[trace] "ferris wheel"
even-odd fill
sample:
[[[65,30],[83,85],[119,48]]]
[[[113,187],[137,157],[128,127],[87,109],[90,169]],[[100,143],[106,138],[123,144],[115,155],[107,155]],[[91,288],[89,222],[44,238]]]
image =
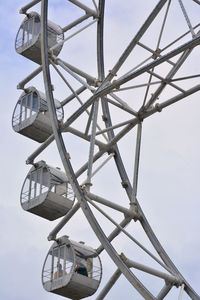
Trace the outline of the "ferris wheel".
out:
[[[200,299],[198,295],[174,264],[162,246],[148,222],[140,205],[140,195],[138,187],[142,134],[146,121],[166,108],[200,91],[198,68],[191,68],[192,62],[196,61],[200,43],[199,24],[194,12],[200,10],[200,1],[167,0],[147,1],[124,1],[124,10],[136,6],[136,11],[131,24],[127,24],[129,40],[125,42],[120,27],[112,28],[109,12],[110,1],[101,0],[73,1],[34,0],[21,8],[20,13],[26,15],[16,35],[15,47],[17,52],[37,64],[37,68],[17,85],[22,91],[13,113],[12,124],[15,131],[39,143],[38,148],[28,157],[27,162],[31,167],[22,187],[20,199],[22,208],[26,211],[51,221],[57,220],[57,224],[47,237],[52,244],[46,257],[42,271],[42,283],[45,290],[75,300],[97,295],[95,299],[109,299],[109,293],[122,275],[131,287],[133,294],[144,299],[171,299],[175,289],[179,300],[185,295],[190,299]],[[78,224],[77,228],[81,228],[83,221],[76,218],[81,210],[88,223],[88,235],[93,234],[99,247],[89,245],[71,236],[67,226],[74,219]],[[55,141],[63,166],[63,170],[51,165],[51,161],[37,160],[38,156],[49,147]],[[103,269],[107,267],[101,258],[106,252],[113,265],[113,273],[104,277]],[[30,82],[43,73],[44,91],[41,91]],[[150,244],[148,248],[142,238],[135,238],[138,227]],[[59,236],[59,232],[65,227],[68,235]],[[136,261],[135,251],[136,247],[141,259]],[[116,0],[115,6],[118,17],[124,13],[118,11]],[[132,298],[123,291],[123,295],[128,299]]]

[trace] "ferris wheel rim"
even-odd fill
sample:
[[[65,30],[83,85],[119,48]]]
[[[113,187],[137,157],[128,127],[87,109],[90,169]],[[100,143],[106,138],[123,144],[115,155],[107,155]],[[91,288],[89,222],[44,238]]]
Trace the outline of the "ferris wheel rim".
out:
[[[77,184],[76,188],[77,190],[76,195],[79,195],[81,206],[82,209],[92,228],[96,226],[95,233],[99,239],[98,235],[102,235],[101,239],[102,237],[101,243],[104,239],[104,244],[107,239],[105,235],[104,237],[100,231],[98,230],[102,228],[96,224],[95,218],[90,210],[84,195],[79,189]],[[57,147],[62,151],[62,157],[63,155],[62,162],[64,158],[66,163],[68,160],[67,165],[68,171],[66,171],[66,167],[65,163],[63,163],[66,172],[70,179],[72,180],[71,183],[75,183],[75,178],[74,173],[70,166],[68,157],[65,155],[66,151],[64,143],[61,139],[62,137],[60,131],[59,126],[56,125],[56,119],[52,117],[53,122],[52,123],[56,129],[56,131],[54,129],[54,134],[56,142],[61,146]],[[45,83],[45,87],[47,96],[47,99],[50,99],[53,97],[51,89],[51,83],[47,68],[49,69],[47,49],[47,41],[45,47],[45,33],[42,33],[43,38],[41,42],[43,50],[42,49],[43,73],[47,72],[46,73],[46,77],[48,78]],[[171,260],[165,252],[162,247],[162,255],[164,255],[166,260],[168,260],[169,266],[176,271],[187,286],[185,290],[188,294],[193,296],[198,298],[198,296],[189,285],[182,276],[179,272],[174,265]],[[146,219],[138,203],[137,204],[143,219],[143,225],[146,230],[152,238],[151,243],[153,239],[155,244],[161,251],[161,246]],[[46,12],[48,4],[48,0],[42,0],[42,5],[43,9],[42,20],[43,27],[44,32],[47,25],[47,13]],[[127,267],[124,268],[125,265],[121,259],[117,254],[118,263],[120,259],[121,268],[124,270],[122,271],[118,265],[115,260],[114,262],[126,277],[127,268],[130,271]],[[123,164],[119,152],[118,154],[118,168],[121,169],[122,174]],[[114,248],[109,248],[110,242],[108,246],[108,243],[105,248],[109,249],[110,253],[115,256],[114,251],[113,253]],[[155,298],[149,293],[146,292],[144,288],[143,293],[144,296]],[[101,91],[95,95],[92,100],[104,94],[105,93]],[[101,65],[101,75],[103,78],[104,74]],[[101,3],[104,3],[104,0],[100,0]],[[56,138],[56,132],[57,130],[58,135]],[[57,139],[61,141],[58,143]],[[127,176],[124,177],[128,180]],[[50,100],[48,100],[52,103],[54,103]],[[55,112],[51,114],[55,115]],[[167,2],[165,1],[159,1],[162,2]],[[70,173],[68,172],[71,168]]]

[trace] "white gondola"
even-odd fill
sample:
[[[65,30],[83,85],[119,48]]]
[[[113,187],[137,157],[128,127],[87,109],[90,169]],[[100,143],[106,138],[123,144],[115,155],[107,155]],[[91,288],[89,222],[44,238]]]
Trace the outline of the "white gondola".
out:
[[[18,31],[15,42],[15,46],[16,52],[41,65],[41,18],[39,14],[35,12],[30,12],[27,16],[23,21]],[[53,53],[56,57],[59,54],[62,48],[62,40],[64,39],[64,35],[61,27],[54,23],[48,20],[48,47],[49,49],[57,44],[58,44],[58,47],[54,48]]]
[[[13,129],[17,132],[34,140],[40,142],[44,142],[52,133],[52,128],[51,123],[49,117],[48,108],[46,98],[44,94],[33,87],[30,87],[23,92],[18,101],[15,107],[12,119],[12,123]],[[55,103],[57,115],[57,117],[60,124],[63,120],[64,115],[63,110],[59,101],[55,99]]]
[[[95,250],[85,245],[81,242],[77,243],[68,239],[67,236],[63,236],[53,243],[52,247],[51,247],[45,260],[42,272],[42,282],[44,289],[50,292],[75,300],[81,299],[93,295],[96,291],[100,283],[102,275],[102,268],[100,259],[96,253]]]
[[[49,220],[54,220],[60,217],[65,215],[72,207],[74,202],[74,194],[70,186],[67,182],[67,178],[65,174],[58,169],[48,166],[44,161],[40,161],[32,167],[27,176],[22,187],[20,200],[23,209],[27,211]]]

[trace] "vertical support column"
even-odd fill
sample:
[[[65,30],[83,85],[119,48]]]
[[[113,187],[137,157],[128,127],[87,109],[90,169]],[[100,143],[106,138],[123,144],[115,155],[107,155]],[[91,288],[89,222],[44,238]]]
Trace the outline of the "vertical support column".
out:
[[[136,144],[135,157],[134,167],[133,184],[133,188],[131,198],[130,200],[131,204],[136,204],[137,202],[136,198],[137,194],[138,177],[139,167],[140,153],[141,143],[142,127],[142,123],[138,123],[137,136]]]
[[[97,99],[94,103],[93,117],[92,128],[92,132],[90,142],[90,147],[89,156],[88,165],[87,176],[86,187],[89,192],[90,189],[92,173],[92,169],[94,153],[95,139],[96,133],[97,121],[98,111],[99,103],[99,99]]]

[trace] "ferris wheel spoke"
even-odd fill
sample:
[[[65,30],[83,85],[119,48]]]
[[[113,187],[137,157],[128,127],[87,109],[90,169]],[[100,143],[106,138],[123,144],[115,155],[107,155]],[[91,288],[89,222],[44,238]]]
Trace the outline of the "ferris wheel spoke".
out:
[[[120,92],[121,91],[125,91],[139,88],[144,87],[155,85],[162,83],[163,80],[165,80],[161,77],[159,78],[162,80],[150,82],[138,84],[139,85],[134,85],[121,88],[119,88],[115,90],[114,89],[114,93]],[[155,74],[155,78],[156,76],[156,74],[154,73],[150,71],[148,73],[153,75],[154,74]]]
[[[81,2],[77,0],[68,0],[68,1],[73,3],[75,5],[82,9],[89,14],[93,15],[92,16],[97,18],[98,17],[98,13],[97,15],[96,11],[93,10]]]
[[[169,0],[168,3],[164,17],[161,28],[158,38],[157,44],[155,48],[154,54],[161,51],[159,50],[161,49],[159,49],[162,36],[166,22],[167,16],[169,11],[170,3],[171,5],[171,0]],[[150,74],[147,86],[145,93],[143,102],[142,107],[145,105],[148,95],[150,89],[150,85],[153,77],[152,74]],[[153,72],[154,71],[154,67],[151,71]]]
[[[200,77],[200,74],[196,74],[198,75],[192,75],[184,77],[176,78],[171,79],[170,82],[182,81],[183,80],[191,79]]]
[[[132,115],[137,116],[137,115],[133,109],[128,107],[128,106],[124,101],[122,102],[121,100],[120,105],[118,100],[117,102],[107,97],[104,97],[104,103],[106,100],[106,102],[111,104],[116,107],[120,108],[120,109],[129,113]],[[118,91],[116,89],[113,94],[113,95],[117,96],[114,93]],[[116,96],[115,99],[116,101]]]
[[[43,20],[42,31],[42,58],[43,64],[44,80],[46,77],[46,83],[45,87],[48,98],[49,103],[50,117],[52,121],[52,125],[59,151],[60,151],[62,161],[65,168],[66,173],[70,179],[70,182],[77,197],[81,204],[81,207],[83,211],[94,231],[97,235],[99,239],[103,244],[105,248],[111,256],[113,260],[117,265],[125,276],[132,284],[139,293],[145,297],[147,297],[150,299],[156,299],[153,296],[134,275],[129,270],[121,260],[114,249],[107,240],[107,239],[102,230],[99,226],[97,222],[84,199],[84,198],[80,191],[77,183],[72,171],[70,163],[68,158],[66,155],[66,150],[61,136],[59,133],[58,128],[57,121],[53,113],[54,105],[53,97],[52,92],[50,88],[51,83],[49,75],[49,69],[47,57],[47,36],[46,29],[44,25],[47,17],[47,1],[42,0],[42,16]],[[74,176],[73,181],[71,176]]]
[[[196,85],[196,86],[190,89],[183,93],[178,94],[178,95],[167,100],[162,103],[158,104],[153,108],[147,112],[141,112],[141,117],[144,119],[150,116],[155,113],[162,111],[162,109],[175,103],[195,93],[200,90],[200,85]],[[105,149],[104,150],[100,150],[95,156],[99,157],[104,153],[110,149],[127,133],[136,125],[139,123],[139,120],[135,118],[131,123],[131,124],[127,125],[121,132],[117,134],[115,138],[113,138],[105,147],[101,147]],[[54,140],[54,135],[52,135],[28,157],[26,161],[28,165],[29,164],[32,163],[37,156],[43,151],[44,151],[49,144]],[[63,132],[68,126],[68,121],[64,124],[63,128]]]
[[[107,127],[107,128],[96,133],[96,136],[103,133],[108,132],[110,132],[114,130],[112,129],[116,129],[128,124],[131,124],[135,119],[136,118],[131,118],[133,119],[130,119],[126,121],[119,123],[110,127]]]
[[[36,12],[27,13],[27,10],[40,1],[35,0],[21,8],[21,13],[27,14],[20,28],[16,40],[16,52],[41,65],[18,84],[18,88],[23,89],[23,93],[17,104],[17,113],[12,117],[15,123],[17,118],[21,121],[36,109],[33,103],[37,99],[38,116],[44,118],[44,123],[39,123],[38,132],[31,136],[25,132],[20,133],[42,144],[28,157],[26,164],[34,164],[25,181],[21,198],[35,198],[45,190],[45,201],[53,199],[69,206],[59,214],[62,218],[49,234],[48,240],[54,242],[45,261],[42,273],[43,286],[48,291],[72,298],[82,298],[93,295],[97,290],[101,280],[102,270],[100,255],[109,257],[116,270],[111,276],[105,272],[105,284],[96,299],[104,299],[122,274],[132,288],[145,299],[164,299],[174,287],[179,288],[192,299],[199,300],[200,298],[184,278],[165,251],[151,227],[140,205],[138,188],[142,135],[144,120],[172,105],[200,91],[200,84],[195,84],[200,76],[198,72],[194,73],[187,65],[188,57],[195,59],[196,51],[200,43],[200,35],[195,33],[200,24],[193,26],[190,12],[199,1],[193,0],[186,11],[182,0],[157,0],[157,5],[149,4],[153,9],[143,23],[132,36],[129,43],[113,63],[113,49],[116,42],[120,52],[121,43],[119,30],[116,40],[114,34],[110,40],[109,30],[113,30],[111,26],[104,36],[104,16],[105,0],[96,1],[70,0],[66,1],[66,15],[56,11],[58,23],[63,23],[62,27],[47,19],[49,0],[41,0],[41,16]],[[94,250],[82,242],[70,241],[67,236],[56,238],[65,225],[73,234],[79,230],[71,226],[78,221],[86,225],[88,234],[90,229],[98,244]],[[54,139],[65,172],[49,166],[44,161],[35,162],[36,158],[44,152]],[[77,280],[73,292],[67,287],[79,276],[78,264],[84,260],[87,274],[83,279],[87,283],[84,293],[78,286],[82,280]],[[34,97],[33,90],[24,86],[37,76],[42,70],[46,95],[32,87],[38,97]],[[171,12],[173,3],[183,17],[182,24],[188,26],[186,33],[181,27],[172,32],[170,22],[177,18]],[[28,41],[33,37],[35,28],[39,28],[37,40],[37,50],[31,45],[27,52],[22,50],[20,35],[27,36]],[[70,279],[64,288],[56,286],[59,272],[59,263],[62,263],[63,271],[69,271]],[[78,40],[80,58],[74,57],[75,63],[65,58],[69,54],[74,55]],[[92,263],[99,259],[98,279],[92,276],[96,266]],[[50,132],[38,141],[35,136],[47,128]],[[151,280],[160,280],[161,284],[158,289],[156,284],[152,289]],[[104,52],[109,48],[112,58],[104,57]],[[50,216],[28,210],[50,220]],[[96,54],[91,40],[96,37]],[[45,166],[48,172],[38,169],[41,165]],[[63,92],[63,101],[58,100]],[[24,188],[27,184],[29,188],[28,193]],[[116,5],[108,1],[108,6]],[[51,267],[47,266],[50,257]],[[145,283],[146,277],[152,279]],[[58,89],[53,88],[58,82]],[[107,45],[104,50],[104,39]],[[66,51],[60,54],[63,47]],[[118,242],[124,239],[124,244]],[[82,227],[78,234],[82,234]],[[86,65],[87,59],[90,65]]]
[[[86,194],[89,199],[99,203],[116,210],[136,220],[139,218],[139,215],[130,209],[124,208],[124,207],[117,204],[113,202],[101,197],[90,192],[86,192]],[[119,227],[120,229],[121,231],[121,227]],[[94,202],[89,201],[92,203]]]
[[[82,70],[81,70],[76,67],[75,67],[68,63],[63,60],[59,59],[59,61],[65,66],[77,75],[78,75],[86,79],[86,80],[89,85],[94,85],[95,87],[97,83],[97,79],[94,77],[88,74]],[[93,90],[94,92],[94,88],[90,88],[92,87],[88,88],[89,90]],[[56,59],[57,64],[58,63],[57,61],[58,59]]]
[[[91,182],[92,171],[93,165],[94,148],[95,145],[94,142],[96,134],[97,123],[97,119],[99,106],[99,101],[98,98],[94,104],[92,112],[91,136],[90,141],[89,154],[88,161],[87,178],[87,179],[85,184],[87,189],[90,190]]]
[[[74,96],[78,101],[82,106],[83,104],[83,102],[82,101],[76,92],[69,83],[66,79],[58,69],[54,63],[52,61],[52,64],[54,68],[59,75],[60,76],[67,86],[71,91]],[[86,137],[89,129],[89,127],[87,126],[89,126],[91,118],[92,118],[93,107],[93,105],[90,113],[86,108],[85,112],[86,112],[88,116],[89,114],[88,124],[86,127],[85,133]],[[67,100],[62,102],[61,105],[64,103],[66,104],[70,102],[68,101],[73,99],[71,96],[69,100],[68,98]],[[101,132],[101,129],[99,125],[97,123],[97,127]],[[107,141],[107,137],[103,134],[102,136],[103,136],[106,141]],[[80,88],[80,92],[81,91],[84,89]]]
[[[152,71],[148,71],[148,73],[161,80],[160,84],[164,83],[168,83],[166,84],[168,85],[179,91],[184,93],[186,91],[184,90],[180,87],[172,83],[174,81],[173,78],[164,78],[161,76]]]
[[[78,89],[73,91],[75,92],[72,93],[72,94],[65,99],[61,101],[61,106],[64,106],[73,100],[76,96],[77,95],[78,95],[85,91],[86,89],[87,88],[83,86]]]
[[[185,61],[191,52],[193,50],[189,49],[185,51],[178,60],[176,64],[169,72],[165,78],[165,82],[162,83],[154,93],[145,106],[145,108],[147,108],[153,104],[157,99],[167,84],[167,81],[173,77],[174,76]]]
[[[85,30],[97,22],[97,19],[95,19],[89,23],[81,28],[81,29],[78,30],[74,33],[63,39],[63,41],[56,44],[49,49],[50,52],[54,50],[55,50],[68,41],[81,32]]]
[[[104,93],[109,92],[115,87],[119,86],[131,80],[144,73],[161,64],[167,60],[169,58],[171,58],[183,52],[188,50],[188,51],[197,46],[200,40],[200,36],[196,36],[195,38],[189,41],[168,53],[150,63],[136,71],[128,75],[123,77],[123,76],[116,80],[111,84],[107,87],[100,91]]]
[[[91,17],[91,14],[87,14],[87,13],[81,17],[77,19],[71,23],[67,25],[62,28],[63,32],[65,32],[80,24],[81,23]],[[69,39],[68,37],[67,41]]]
[[[73,71],[60,59],[56,59],[57,64],[60,66],[68,73],[73,77],[80,83],[81,83],[81,85],[85,86],[88,90],[92,92],[93,91],[95,90],[88,84],[79,77],[81,76],[79,76]]]
[[[108,94],[123,106],[121,107],[125,107],[127,110],[131,111],[131,112],[134,116],[138,116],[137,112],[130,107],[129,107],[127,103],[121,99],[113,93]]]
[[[141,249],[147,254],[155,261],[161,266],[168,271],[168,272],[173,273],[173,270],[171,269],[161,261],[154,255],[145,247],[129,233],[122,227],[112,218],[107,214],[97,205],[87,196],[86,195],[86,200],[97,210],[106,218],[117,227],[119,231],[123,233],[133,242]],[[106,202],[110,207],[114,208],[114,204],[108,203],[107,202],[105,199],[100,198],[96,196],[90,195],[101,203],[103,202],[104,206]],[[122,208],[118,207],[118,210],[119,208],[122,212]],[[135,214],[134,218],[137,218]],[[129,215],[126,212],[127,216]]]
[[[167,45],[163,48],[162,47],[162,51],[164,51],[169,48],[182,39],[186,37],[186,35],[190,34],[190,30],[186,32],[180,36],[172,42]],[[193,30],[199,27],[200,25],[200,23],[199,23],[193,27]]]
[[[136,204],[137,191],[138,181],[139,168],[140,154],[141,146],[142,128],[142,123],[138,123],[137,130],[136,144],[135,157],[134,167],[133,182],[133,186],[131,198],[130,203],[132,204]]]
[[[98,15],[98,8],[95,0],[92,0],[92,1]]]
[[[192,37],[196,36],[195,35],[195,33],[191,24],[191,22],[189,18],[186,10],[183,4],[182,0],[178,0],[180,6],[182,11],[187,24],[190,30]]]
[[[158,39],[157,43],[156,50],[159,49],[161,40],[162,38],[163,33],[166,23],[167,18],[169,11],[170,6],[171,4],[171,0],[168,0],[168,4],[167,5],[165,14],[163,20],[161,28]]]
[[[147,19],[136,35],[132,40],[128,46],[120,57],[118,61],[112,69],[107,77],[106,76],[105,82],[111,81],[125,61],[136,45],[148,28],[153,21],[156,17],[165,4],[167,0],[160,0]]]
[[[83,104],[83,102],[82,101],[76,92],[69,83],[66,79],[58,69],[53,62],[52,64],[54,68],[57,72],[68,87],[71,91],[74,96],[78,101],[82,106]],[[86,112],[88,116],[89,114],[88,123],[86,127],[85,134],[86,137],[88,135],[89,125],[90,127],[90,122],[92,117],[93,109],[93,104],[92,106],[91,111],[90,113],[87,108],[85,111]],[[108,141],[107,137],[105,136],[107,135],[102,134],[102,135],[106,141]],[[97,123],[97,127],[99,131],[102,131],[99,125]],[[68,101],[63,102],[66,104],[69,102],[69,99],[66,100]],[[70,97],[70,100],[74,99],[71,97]],[[82,90],[83,89],[79,90],[82,91]],[[65,131],[64,129],[63,131]]]

